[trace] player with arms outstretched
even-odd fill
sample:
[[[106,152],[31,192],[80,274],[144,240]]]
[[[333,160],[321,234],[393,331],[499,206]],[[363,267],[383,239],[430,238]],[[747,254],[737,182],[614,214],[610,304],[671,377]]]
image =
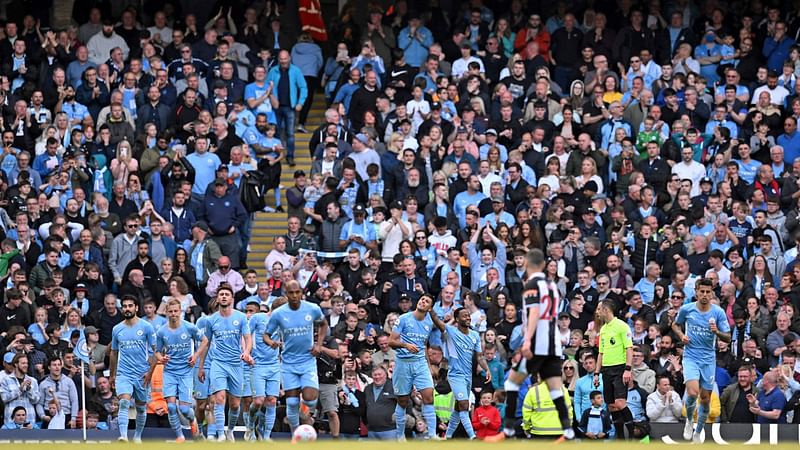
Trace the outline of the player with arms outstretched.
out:
[[[710,410],[710,400],[715,381],[716,339],[726,342],[731,342],[730,328],[724,309],[710,302],[714,296],[712,280],[702,279],[696,282],[695,289],[696,302],[684,305],[680,309],[672,327],[673,331],[684,345],[682,365],[686,391],[686,420],[683,437],[696,443],[703,443],[705,438],[704,425],[708,418]],[[693,426],[692,420],[697,406],[697,425]]]

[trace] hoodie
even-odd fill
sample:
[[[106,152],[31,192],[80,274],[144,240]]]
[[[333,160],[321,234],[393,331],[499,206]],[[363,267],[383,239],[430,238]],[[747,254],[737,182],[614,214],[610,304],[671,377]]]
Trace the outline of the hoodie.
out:
[[[656,381],[655,372],[651,369],[645,364],[640,365],[642,366],[636,367],[632,367],[632,375],[638,386],[648,393],[652,393],[655,389]]]
[[[324,64],[322,52],[319,46],[312,42],[299,42],[292,48],[291,55],[292,63],[298,67],[304,77],[317,77]]]

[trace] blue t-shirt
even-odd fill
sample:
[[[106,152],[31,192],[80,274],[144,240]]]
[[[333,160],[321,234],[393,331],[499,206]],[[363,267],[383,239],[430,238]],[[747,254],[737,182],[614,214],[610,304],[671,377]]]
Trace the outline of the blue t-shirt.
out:
[[[426,314],[423,320],[416,320],[413,310],[400,316],[393,331],[398,333],[402,342],[408,344],[414,344],[420,351],[415,354],[410,352],[404,348],[397,349],[396,354],[398,359],[410,359],[425,360],[425,347],[433,329],[433,322],[429,314]]]
[[[142,320],[146,321],[152,325],[155,330],[157,330],[163,326],[167,324],[167,320],[164,316],[156,315],[152,320],[146,317],[141,317],[141,321]]]
[[[215,153],[207,152],[201,155],[195,152],[188,155],[186,158],[192,165],[195,171],[195,180],[192,189],[192,193],[200,195],[204,195],[208,186],[214,182],[216,175],[216,170],[222,164],[219,158]]]
[[[279,349],[274,349],[264,342],[263,337],[266,332],[267,325],[271,318],[265,313],[257,313],[250,317],[250,327],[253,337],[253,349],[252,356],[257,366],[279,366]],[[274,334],[273,339],[278,338]]]
[[[775,388],[767,394],[763,391],[759,392],[757,399],[760,409],[766,411],[783,410],[786,404],[786,398],[779,388]],[[786,423],[786,413],[783,411],[777,420],[768,419],[762,416],[758,416],[756,419],[758,423],[762,424],[773,423]]]
[[[447,358],[450,375],[455,375],[467,377],[471,379],[473,372],[473,361],[474,353],[478,353],[482,352],[480,336],[477,331],[470,329],[466,335],[456,327],[451,325],[446,325],[444,337],[444,350]]]
[[[752,159],[747,163],[737,159],[733,159],[739,167],[739,174],[741,178],[749,184],[753,184],[755,180],[758,170],[762,164],[758,161]]]
[[[151,324],[139,318],[131,327],[124,322],[117,324],[112,331],[111,349],[118,352],[117,376],[140,378],[151,368],[148,358],[156,345],[156,336],[155,331]]]
[[[729,333],[730,329],[725,312],[719,306],[711,304],[708,312],[702,312],[697,309],[697,303],[690,303],[682,306],[679,311],[675,323],[685,326],[685,333],[689,339],[689,343],[684,346],[684,358],[702,364],[706,364],[710,361],[715,361],[716,355],[716,337],[709,328],[709,320],[714,319],[719,330],[724,333]]]
[[[215,361],[225,363],[240,364],[242,352],[242,337],[250,333],[249,327],[246,315],[239,311],[234,310],[229,317],[224,317],[218,312],[208,317],[206,327],[206,337],[215,344],[209,351],[210,357]]]
[[[318,305],[303,300],[298,309],[293,311],[287,303],[274,311],[266,327],[265,332],[271,335],[277,331],[281,333],[283,340],[282,362],[287,366],[315,363],[316,357],[310,353],[314,345],[314,339],[315,323],[324,319],[322,311]]]
[[[169,360],[164,367],[164,371],[171,374],[184,375],[188,375],[191,371],[192,367],[188,364],[193,352],[193,345],[195,341],[202,338],[197,327],[193,324],[184,320],[179,325],[177,329],[171,329],[167,323],[156,331],[157,340],[156,349],[164,355],[169,356]]]

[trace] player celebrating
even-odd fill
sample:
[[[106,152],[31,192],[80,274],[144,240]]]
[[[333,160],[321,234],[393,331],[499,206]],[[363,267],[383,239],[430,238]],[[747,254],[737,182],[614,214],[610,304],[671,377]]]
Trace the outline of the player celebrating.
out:
[[[163,379],[163,394],[167,403],[168,415],[169,422],[176,434],[176,442],[185,442],[178,411],[191,423],[192,431],[195,438],[198,436],[197,425],[191,404],[192,400],[192,370],[198,355],[192,351],[194,341],[207,339],[200,335],[197,326],[181,319],[182,309],[180,301],[172,298],[167,305],[168,322],[156,331],[156,360],[164,364]]]
[[[194,375],[194,398],[196,402],[195,413],[196,418],[200,418],[201,422],[203,417],[208,419],[208,437],[216,437],[216,423],[212,421],[213,413],[210,418],[206,413],[210,388],[210,375],[211,358],[207,355],[205,359],[202,363],[206,376],[202,381],[199,378],[201,363],[199,356],[195,362]],[[208,315],[203,315],[194,323],[198,329],[198,334],[200,338],[195,343],[198,352],[201,347],[203,339],[205,339],[207,321],[209,317]],[[211,315],[217,311],[217,304],[216,299],[212,299],[207,306]]]
[[[300,393],[302,389],[302,400],[311,412],[315,411],[319,392],[316,358],[321,353],[322,343],[328,332],[328,327],[321,309],[318,305],[303,300],[303,291],[298,281],[289,281],[285,286],[288,303],[274,310],[263,333],[263,341],[274,349],[283,346],[281,370],[282,383],[286,396],[286,406],[287,416],[292,432],[299,426]],[[282,335],[283,341],[272,340],[272,337],[277,330]],[[314,339],[315,327],[318,323],[316,343]]]
[[[546,263],[544,253],[538,249],[533,249],[526,255],[526,270],[528,278],[524,285],[523,298],[523,307],[528,312],[522,314],[524,334],[521,350],[522,358],[515,368],[511,370],[505,384],[507,395],[506,420],[503,432],[485,439],[490,442],[500,441],[515,434],[515,415],[520,386],[527,373],[534,381],[537,375],[547,383],[550,395],[555,406],[563,429],[563,434],[557,441],[574,438],[569,412],[563,395],[561,374],[562,346],[555,333],[558,307],[560,303],[557,285],[546,280],[543,271]]]
[[[263,338],[271,314],[257,313],[250,318],[250,326],[253,337],[253,353],[254,365],[251,377],[254,398],[249,411],[250,419],[247,440],[257,428],[262,439],[269,440],[275,423],[277,398],[279,394],[281,377],[280,369],[279,350],[268,345]],[[286,303],[286,297],[279,297],[272,304],[272,312]]]
[[[627,406],[628,384],[632,376],[631,366],[633,353],[632,334],[628,324],[615,316],[615,305],[612,300],[607,300],[598,305],[597,314],[604,324],[601,328],[599,334],[599,354],[593,378],[594,387],[600,387],[600,374],[602,373],[603,394],[614,424],[617,439],[624,439],[626,427],[631,438],[633,433],[633,415]]]
[[[113,328],[112,333],[110,363],[110,385],[116,389],[119,400],[118,417],[120,436],[118,440],[128,442],[128,419],[131,397],[135,402],[136,414],[134,442],[140,443],[146,420],[146,404],[149,399],[149,385],[156,361],[154,356],[156,345],[155,331],[151,324],[137,317],[138,307],[138,302],[135,297],[127,295],[121,299],[122,315],[124,320]]]
[[[394,390],[397,397],[397,404],[395,412],[396,418],[397,438],[402,441],[405,437],[405,418],[412,386],[422,395],[423,404],[422,413],[427,426],[428,438],[433,440],[436,436],[436,417],[433,405],[433,383],[430,371],[425,356],[425,347],[433,328],[433,320],[430,313],[434,302],[432,297],[428,294],[424,294],[419,298],[415,311],[410,311],[400,316],[389,338],[389,343],[392,348],[398,349],[396,355],[396,364],[392,379]]]
[[[226,283],[218,288],[216,298],[219,310],[207,319],[206,328],[206,339],[201,346],[200,367],[198,377],[202,382],[206,377],[203,361],[207,353],[212,358],[210,373],[210,391],[214,396],[214,416],[216,425],[217,439],[220,443],[226,440],[233,442],[233,430],[238,420],[240,412],[240,400],[243,390],[242,382],[243,362],[249,364],[253,363],[250,353],[252,346],[252,339],[245,314],[233,308],[234,296],[232,288]],[[228,418],[230,423],[226,434],[225,430],[225,410],[226,400],[229,400]],[[226,397],[230,392],[230,398]]]
[[[469,413],[471,388],[473,369],[473,357],[479,366],[486,372],[486,384],[491,383],[491,373],[483,356],[480,337],[479,333],[471,329],[471,315],[468,308],[457,308],[454,314],[458,326],[447,325],[442,322],[432,310],[430,314],[436,327],[442,330],[449,370],[446,375],[456,402],[449,421],[445,439],[451,439],[458,427],[459,421],[464,427],[470,440],[476,439]]]
[[[705,438],[704,424],[708,420],[711,393],[715,382],[715,351],[717,338],[725,342],[731,342],[730,329],[724,309],[710,303],[714,295],[712,280],[702,279],[695,284],[695,294],[696,302],[684,305],[680,309],[673,325],[672,329],[684,345],[684,351],[682,363],[686,390],[686,422],[684,430],[684,439],[691,440],[695,443],[703,443]],[[699,407],[697,407],[697,425],[693,427],[692,420],[699,395]]]

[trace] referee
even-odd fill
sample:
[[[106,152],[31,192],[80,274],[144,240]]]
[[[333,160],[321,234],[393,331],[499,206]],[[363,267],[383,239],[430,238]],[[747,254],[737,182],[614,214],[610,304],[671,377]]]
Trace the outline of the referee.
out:
[[[604,400],[608,406],[616,432],[617,439],[624,439],[626,426],[629,437],[633,435],[633,416],[627,405],[627,384],[632,379],[631,364],[633,351],[632,346],[632,337],[629,325],[615,316],[615,303],[610,300],[606,300],[601,303],[597,310],[600,319],[604,324],[599,331],[599,355],[593,379],[594,387],[599,386],[599,376],[602,371]]]

